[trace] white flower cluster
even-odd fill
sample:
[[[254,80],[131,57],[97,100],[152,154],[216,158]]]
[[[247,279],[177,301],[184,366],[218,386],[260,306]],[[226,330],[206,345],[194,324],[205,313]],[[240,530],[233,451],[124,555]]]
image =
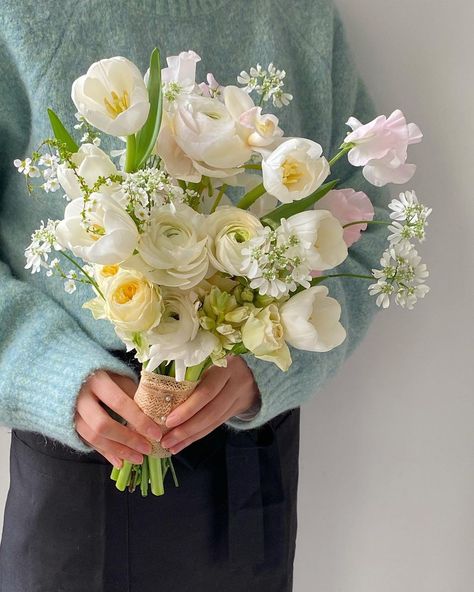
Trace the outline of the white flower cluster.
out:
[[[93,144],[98,147],[100,146],[101,140],[99,132],[90,125],[81,113],[75,112],[75,117],[78,123],[74,125],[74,129],[82,131],[83,134],[80,140],[82,144]]]
[[[57,241],[56,234],[56,229],[59,221],[48,219],[46,225],[42,220],[40,228],[33,232],[30,244],[25,251],[26,262],[25,269],[31,269],[31,273],[37,273],[42,268],[48,269],[52,266],[56,265],[56,259],[48,263],[49,256],[52,250],[60,251],[62,248]]]
[[[242,263],[243,274],[251,280],[250,287],[258,290],[261,295],[268,295],[275,298],[280,298],[295,290],[299,284],[307,289],[310,285],[311,276],[305,255],[305,250],[299,237],[293,232],[287,232],[281,227],[275,230],[265,227],[258,232],[257,236],[250,240],[242,250],[242,254],[245,258]]]
[[[28,179],[43,177],[44,181],[41,185],[41,188],[47,193],[56,191],[61,187],[57,176],[57,172],[60,161],[58,154],[44,153],[33,159],[27,158],[23,160],[17,159],[14,160],[14,165],[18,170],[18,172],[23,174]]]
[[[250,68],[250,72],[242,71],[237,78],[238,82],[244,86],[244,90],[249,93],[255,90],[261,97],[262,102],[266,102],[271,99],[274,106],[279,107],[287,106],[293,98],[292,94],[283,91],[286,72],[275,67],[271,62],[266,70],[259,64],[255,67]]]
[[[425,264],[421,263],[421,259],[414,246],[410,241],[415,238],[421,243],[425,238],[425,229],[427,225],[427,219],[432,210],[420,204],[414,191],[409,191],[400,194],[399,199],[395,199],[388,205],[392,212],[390,216],[394,222],[388,227],[392,234],[388,236],[389,246],[380,260],[381,269],[371,270],[377,282],[368,287],[371,295],[377,295],[376,305],[386,308],[390,305],[390,297],[394,295],[396,304],[411,310],[419,298],[423,298],[429,291],[429,287],[424,283],[429,274]]]

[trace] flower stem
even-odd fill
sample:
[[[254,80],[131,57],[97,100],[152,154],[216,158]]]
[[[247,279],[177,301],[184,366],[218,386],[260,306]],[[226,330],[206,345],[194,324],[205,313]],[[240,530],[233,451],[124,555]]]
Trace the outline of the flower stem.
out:
[[[254,188],[243,196],[236,205],[238,208],[247,210],[254,202],[266,192],[265,186],[261,183]]]
[[[133,172],[135,167],[136,149],[136,138],[134,134],[127,136],[126,148],[126,152],[125,171],[129,173]]]
[[[368,275],[356,274],[344,273],[340,273],[342,274],[335,274],[322,276],[314,278],[311,282],[312,287],[313,286],[317,285],[323,281],[330,278],[345,277],[357,278],[361,279],[374,280],[373,276]]]
[[[209,356],[200,364],[186,368],[185,379],[191,381],[198,381],[203,371],[208,367],[210,360]]]
[[[112,480],[116,481],[118,477],[120,472],[120,468],[114,466],[112,469],[110,477]]]
[[[144,498],[148,493],[149,483],[149,466],[148,455],[144,455],[144,458],[142,466],[142,470],[140,486],[141,494]]]
[[[105,299],[105,298],[97,283],[82,267],[75,259],[70,256],[64,251],[59,251],[60,255],[61,255],[70,261],[75,267],[79,269],[84,276],[89,280],[90,284],[94,286],[94,287],[102,298]]]
[[[131,471],[133,466],[131,462],[124,460],[122,468],[120,469],[118,477],[116,481],[116,487],[121,491],[125,491],[130,479]]]
[[[223,184],[220,189],[217,195],[210,211],[210,213],[214,213],[217,208],[228,186],[227,184]]]
[[[354,225],[365,224],[377,224],[390,225],[391,223],[392,222],[377,220],[363,220],[359,221],[354,221],[343,225],[343,229]]]
[[[262,167],[261,164],[253,163],[247,163],[249,164],[244,164],[243,167],[245,169],[262,171]]]
[[[343,144],[341,149],[329,162],[329,166],[331,167],[354,147],[354,143],[351,143],[347,144]]]
[[[151,490],[153,495],[159,496],[164,494],[163,476],[162,469],[162,459],[150,456],[148,458],[148,464],[150,479]]]

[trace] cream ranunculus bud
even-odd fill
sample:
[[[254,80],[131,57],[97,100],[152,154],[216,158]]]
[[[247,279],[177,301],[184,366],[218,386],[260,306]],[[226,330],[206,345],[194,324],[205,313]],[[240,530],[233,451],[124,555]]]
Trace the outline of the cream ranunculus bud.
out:
[[[281,322],[284,330],[284,338],[289,344],[298,349],[316,352],[327,352],[341,344],[346,339],[346,331],[339,321],[342,309],[336,299],[328,297],[328,289],[324,286],[316,286],[305,290],[293,296],[280,307]]]
[[[104,132],[113,136],[127,136],[135,133],[142,128],[148,116],[150,106],[148,92],[141,74],[136,65],[123,57],[114,57],[109,59],[104,59],[91,65],[86,74],[77,79],[73,84],[71,94],[72,99],[78,111],[91,125]]]
[[[309,210],[294,215],[281,223],[286,232],[294,232],[301,240],[305,248],[305,255],[308,266],[313,270],[324,271],[335,267],[340,264],[347,258],[348,252],[347,246],[344,240],[344,231],[339,221],[328,210]]]
[[[322,147],[317,143],[305,138],[293,138],[283,142],[268,156],[262,162],[263,183],[267,192],[276,197],[281,203],[288,203],[305,198],[319,188],[330,173],[328,161],[322,155]]]
[[[205,277],[209,266],[209,259],[207,249],[207,238],[203,229],[203,217],[186,204],[181,204],[176,207],[172,205],[161,206],[155,210],[145,231],[141,236],[137,249],[140,257],[133,258],[127,263],[127,267],[137,267],[154,282],[163,286],[176,287],[184,290],[194,287]]]
[[[242,166],[251,157],[251,149],[238,134],[235,122],[223,103],[217,99],[193,95],[182,95],[176,100],[174,113],[172,117],[172,126],[177,144],[193,162],[195,168],[203,174],[213,177],[225,177],[240,172],[237,168]]]
[[[252,313],[241,329],[242,335],[242,341],[245,347],[258,358],[266,361],[270,361],[276,364],[281,370],[286,371],[292,363],[290,351],[285,341],[283,329],[278,308],[275,304],[271,304],[258,312]]]
[[[147,280],[138,272],[130,270],[119,270],[104,287],[105,305],[105,315],[118,329],[127,333],[148,331],[160,323],[163,311],[162,296],[159,287],[154,285]]]
[[[98,263],[104,265],[111,265],[120,263],[131,256],[138,242],[138,233],[136,225],[132,219],[120,206],[115,200],[108,196],[100,193],[93,193],[86,205],[86,221],[83,220],[84,200],[80,198],[74,200],[68,204],[65,210],[64,218],[58,225],[56,230],[58,243],[63,247],[69,249],[77,256],[90,263]]]
[[[57,174],[58,180],[68,197],[72,200],[81,197],[83,193],[80,184],[78,180],[78,176],[82,177],[89,188],[93,187],[99,177],[106,177],[119,174],[116,167],[107,154],[93,144],[83,144],[76,153],[71,156],[71,159],[77,167],[75,172],[65,164],[60,164],[57,170]],[[102,185],[100,189],[102,193],[110,194],[118,189],[118,185],[115,183],[110,185]]]
[[[237,276],[242,275],[241,266],[244,259],[241,252],[243,243],[253,238],[263,227],[258,218],[246,211],[232,206],[225,206],[218,209],[207,218],[208,246],[212,265],[218,270]]]

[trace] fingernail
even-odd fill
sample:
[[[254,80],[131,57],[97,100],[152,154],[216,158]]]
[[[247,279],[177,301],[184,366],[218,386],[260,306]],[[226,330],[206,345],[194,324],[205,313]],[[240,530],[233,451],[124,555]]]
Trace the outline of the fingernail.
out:
[[[165,436],[161,443],[162,446],[169,449],[172,446],[176,444],[177,440],[174,438],[170,436],[170,437]]]
[[[179,418],[178,414],[171,413],[167,418],[165,424],[168,427],[172,427],[177,424],[179,423]]]
[[[181,445],[179,445],[169,450],[173,453],[171,454],[176,454],[180,452],[185,446]]]
[[[113,457],[114,460],[113,465],[116,468],[120,469],[122,466],[122,460],[117,457]]]
[[[139,442],[136,448],[141,452],[144,454],[148,454],[151,452],[152,448],[151,444],[148,442]]]
[[[157,425],[150,428],[147,433],[150,437],[154,440],[160,441],[162,436],[162,431],[158,425]]]

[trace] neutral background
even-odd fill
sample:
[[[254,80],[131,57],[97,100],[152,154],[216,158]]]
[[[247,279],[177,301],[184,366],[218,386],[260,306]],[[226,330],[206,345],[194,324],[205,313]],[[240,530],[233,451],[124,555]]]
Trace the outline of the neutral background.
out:
[[[433,208],[428,240],[422,250],[431,269],[431,292],[413,313],[392,309],[377,316],[367,337],[336,378],[302,410],[303,424],[295,592],[471,592],[474,588],[474,434],[473,285],[472,224],[474,219],[472,171],[474,167],[474,74],[472,65],[474,4],[468,0],[338,0],[357,64],[381,112],[389,115],[394,108],[402,107],[410,121],[416,121],[425,133],[425,143],[410,152],[420,168],[411,186]],[[6,496],[9,435],[5,429],[0,430],[0,509]]]

